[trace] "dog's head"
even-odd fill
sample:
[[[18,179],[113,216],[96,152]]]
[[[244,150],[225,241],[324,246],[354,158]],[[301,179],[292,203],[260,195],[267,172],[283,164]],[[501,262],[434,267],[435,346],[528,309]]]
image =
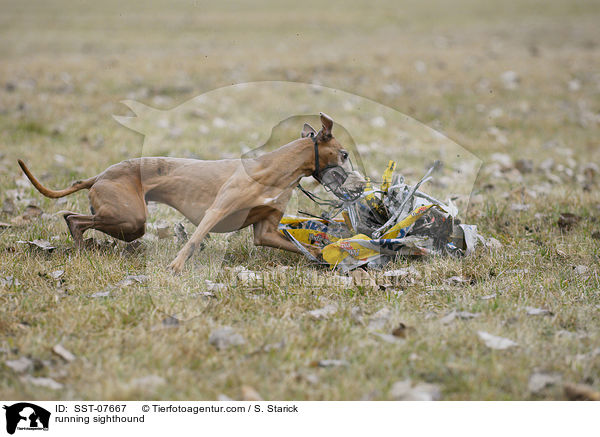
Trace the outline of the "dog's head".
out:
[[[322,125],[321,130],[317,132],[314,128],[307,123],[305,123],[301,134],[303,138],[310,138],[318,143],[319,159],[319,165],[320,169],[336,165],[343,167],[346,171],[353,171],[349,166],[349,153],[334,137],[332,132],[333,124],[333,120],[324,113],[320,113],[320,117]]]
[[[362,175],[353,169],[350,159],[349,153],[340,142],[335,139],[332,132],[333,126],[333,120],[324,113],[320,113],[320,119],[323,127],[318,132],[306,122],[302,131],[302,138],[309,138],[317,145],[318,155],[318,168],[312,176],[316,174],[320,176],[329,169],[336,167],[341,167],[347,175],[346,179],[342,183],[344,189],[352,191],[361,190],[364,186],[366,182]],[[324,181],[319,178],[319,181],[325,185]]]

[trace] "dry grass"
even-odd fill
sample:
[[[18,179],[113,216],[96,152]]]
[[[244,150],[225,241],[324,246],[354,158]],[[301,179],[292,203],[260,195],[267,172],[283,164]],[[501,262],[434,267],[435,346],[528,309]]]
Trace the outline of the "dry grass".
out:
[[[166,109],[217,87],[254,80],[287,80],[318,83],[361,95],[390,106],[446,134],[485,160],[465,220],[504,244],[500,251],[479,250],[474,257],[462,260],[397,261],[397,266],[414,265],[421,275],[413,284],[400,284],[404,294],[335,285],[330,272],[311,267],[301,257],[252,246],[249,231],[209,240],[207,250],[194,258],[181,277],[173,277],[164,269],[179,247],[174,241],[148,239],[135,251],[120,243],[74,252],[63,221],[47,215],[18,227],[0,228],[0,278],[13,275],[21,285],[0,285],[0,399],[213,399],[221,394],[239,399],[242,384],[254,387],[265,399],[389,399],[391,384],[405,378],[439,385],[443,399],[563,399],[560,383],[533,395],[527,385],[533,371],[561,374],[564,382],[586,383],[600,389],[599,244],[591,233],[600,230],[598,182],[578,178],[587,162],[599,162],[600,58],[597,29],[599,1],[512,1],[499,4],[462,0],[450,8],[445,1],[340,4],[316,2],[213,6],[192,3],[152,2],[140,7],[91,3],[42,2],[35,7],[13,2],[2,5],[0,55],[0,189],[2,202],[17,188],[49,215],[62,209],[87,211],[86,194],[71,195],[64,205],[44,198],[28,186],[19,187],[16,158],[24,158],[49,186],[59,187],[141,152],[142,137],[118,125],[110,115],[128,113],[118,102],[129,97]],[[31,375],[51,377],[65,386],[57,391],[28,385],[3,362],[24,356],[35,360]],[[392,312],[382,331],[388,333],[401,322],[412,328],[402,344],[389,344],[369,332],[369,319],[383,307]],[[211,330],[232,325],[246,340],[245,344],[218,352],[208,341]],[[534,171],[521,176],[514,170],[496,171],[490,156],[496,152],[533,160]],[[231,269],[240,266],[279,274],[263,285],[240,285]],[[476,336],[481,330],[519,342],[517,349],[489,350]],[[90,298],[131,274],[148,274],[148,282],[115,289],[108,298]],[[314,321],[306,311],[334,302],[339,311],[327,320]],[[16,240],[50,239],[57,249],[49,254],[18,244]],[[478,318],[444,324],[439,320],[452,309],[481,313]],[[560,212],[573,212],[584,219],[565,233],[556,225]],[[506,90],[499,76],[509,69],[520,73],[518,88]],[[50,350],[60,342],[78,358],[66,364]],[[213,297],[203,297],[206,278],[227,285]],[[238,132],[228,132],[226,137],[205,139],[235,149]],[[311,364],[324,358],[348,361],[344,367],[318,368]],[[556,160],[554,180],[538,168],[547,157]],[[22,213],[29,200],[17,202],[15,214],[0,214],[5,223]],[[528,316],[524,307],[548,308],[554,315]],[[444,280],[458,274],[471,282],[461,286],[448,285]],[[389,158],[384,152],[369,157],[377,168]],[[152,217],[176,220],[176,215],[159,208]],[[45,274],[64,269],[61,286]],[[168,314],[182,321],[176,328],[162,324]],[[138,381],[149,374],[164,378],[161,384]],[[191,143],[183,148],[203,157],[215,150],[196,150]],[[362,309],[364,324],[351,317],[354,306]],[[531,205],[528,211],[512,211],[514,202]],[[265,351],[263,346],[283,341],[285,346]],[[573,266],[587,265],[587,273],[578,275]],[[319,279],[319,286],[309,286],[313,276]]]

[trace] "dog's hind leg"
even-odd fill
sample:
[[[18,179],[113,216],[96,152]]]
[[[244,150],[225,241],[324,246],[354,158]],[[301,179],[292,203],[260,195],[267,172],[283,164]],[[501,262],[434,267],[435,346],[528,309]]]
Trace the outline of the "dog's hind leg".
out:
[[[82,247],[83,243],[83,232],[80,228],[76,223],[74,219],[76,217],[84,217],[91,218],[94,216],[84,216],[80,214],[72,212],[66,212],[62,214],[67,225],[69,232],[72,237],[74,242],[77,247]]]
[[[126,186],[118,181],[112,181],[100,180],[90,190],[90,198],[93,215],[86,215],[71,213],[64,214],[69,230],[77,246],[81,247],[83,243],[83,233],[89,229],[95,229],[126,242],[130,242],[144,235],[146,218],[146,205],[140,192],[131,189],[132,183]]]
[[[116,218],[97,215],[65,214],[65,218],[71,235],[75,243],[78,247],[82,247],[83,243],[83,233],[89,229],[96,229],[113,237],[127,242],[131,242],[144,235],[145,231],[145,221],[141,221],[133,219],[123,221]]]

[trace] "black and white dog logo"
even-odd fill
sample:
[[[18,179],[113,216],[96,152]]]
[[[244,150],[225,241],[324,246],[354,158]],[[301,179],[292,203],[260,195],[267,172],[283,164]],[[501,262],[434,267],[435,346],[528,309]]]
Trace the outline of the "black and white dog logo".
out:
[[[6,410],[6,429],[9,434],[14,434],[16,430],[48,430],[51,413],[45,409],[31,403],[22,402],[7,406],[2,407]]]

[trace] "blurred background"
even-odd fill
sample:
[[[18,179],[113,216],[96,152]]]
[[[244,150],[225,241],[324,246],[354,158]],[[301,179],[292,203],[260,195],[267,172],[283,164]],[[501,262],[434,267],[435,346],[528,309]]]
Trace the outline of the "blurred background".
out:
[[[139,136],[120,127],[110,115],[129,113],[118,101],[130,98],[166,110],[214,88],[258,80],[300,81],[339,89],[383,103],[432,127],[485,158],[498,151],[525,158],[535,157],[557,143],[598,162],[598,120],[600,87],[598,33],[600,1],[517,0],[484,3],[476,0],[440,1],[310,1],[245,2],[151,1],[138,3],[79,1],[2,2],[0,21],[0,125],[2,148],[12,155],[18,151],[24,158],[35,159],[40,147],[67,156],[75,167],[93,159],[100,167],[127,156],[140,144]]]

